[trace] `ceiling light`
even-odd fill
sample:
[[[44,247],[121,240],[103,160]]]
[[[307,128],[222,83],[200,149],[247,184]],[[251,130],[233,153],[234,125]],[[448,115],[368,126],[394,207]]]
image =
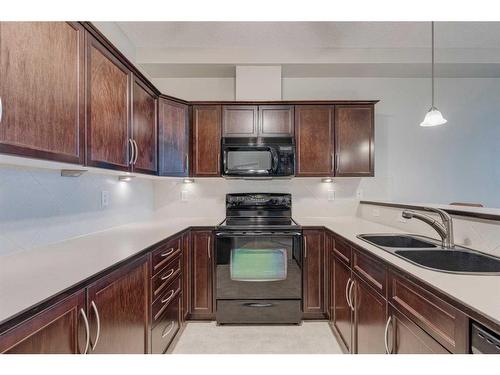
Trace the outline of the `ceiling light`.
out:
[[[119,181],[124,182],[128,182],[132,180],[132,179],[136,177],[132,175],[122,175],[118,177]]]
[[[333,183],[333,178],[331,177],[325,177],[321,179],[321,182],[324,183]]]
[[[195,182],[194,178],[184,178],[183,181],[184,184],[190,184]]]
[[[61,176],[64,177],[79,177],[84,173],[88,171],[86,170],[80,170],[66,169],[62,169],[61,172]]]
[[[431,79],[432,85],[432,103],[431,107],[425,116],[424,120],[420,124],[420,126],[425,127],[429,127],[441,125],[446,124],[447,120],[443,116],[439,110],[434,106],[434,63],[434,22],[431,22],[431,27],[432,61]]]

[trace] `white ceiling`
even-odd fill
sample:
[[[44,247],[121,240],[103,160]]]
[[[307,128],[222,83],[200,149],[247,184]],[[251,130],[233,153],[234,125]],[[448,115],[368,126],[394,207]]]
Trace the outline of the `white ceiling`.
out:
[[[152,77],[233,77],[236,65],[282,65],[283,77],[309,77],[348,76],[420,77],[429,75],[430,49],[430,23],[420,22],[116,22],[118,27],[128,39],[135,50],[136,63]],[[437,75],[448,77],[500,77],[500,22],[438,22],[435,27]]]

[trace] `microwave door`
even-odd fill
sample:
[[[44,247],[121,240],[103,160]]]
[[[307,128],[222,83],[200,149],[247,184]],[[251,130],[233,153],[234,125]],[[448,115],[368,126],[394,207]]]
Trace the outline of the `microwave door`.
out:
[[[224,155],[224,170],[227,175],[256,175],[263,176],[270,175],[274,168],[275,161],[269,149],[257,150],[254,148],[246,149],[239,148],[235,149],[226,149]]]

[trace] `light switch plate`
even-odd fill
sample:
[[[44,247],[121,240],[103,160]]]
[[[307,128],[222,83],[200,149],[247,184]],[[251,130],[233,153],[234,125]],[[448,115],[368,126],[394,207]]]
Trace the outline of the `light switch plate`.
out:
[[[110,198],[110,192],[105,190],[101,191],[101,208],[105,208],[109,206]]]
[[[186,190],[182,190],[181,193],[181,201],[188,201],[188,191]]]

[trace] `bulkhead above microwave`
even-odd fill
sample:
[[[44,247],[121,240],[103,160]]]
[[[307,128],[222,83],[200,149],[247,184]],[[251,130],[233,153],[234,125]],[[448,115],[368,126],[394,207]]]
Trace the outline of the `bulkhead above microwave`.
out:
[[[294,175],[295,167],[295,146],[293,137],[288,137],[278,138],[274,137],[272,138],[223,138],[222,143],[222,173],[223,177],[236,178],[289,178]]]

